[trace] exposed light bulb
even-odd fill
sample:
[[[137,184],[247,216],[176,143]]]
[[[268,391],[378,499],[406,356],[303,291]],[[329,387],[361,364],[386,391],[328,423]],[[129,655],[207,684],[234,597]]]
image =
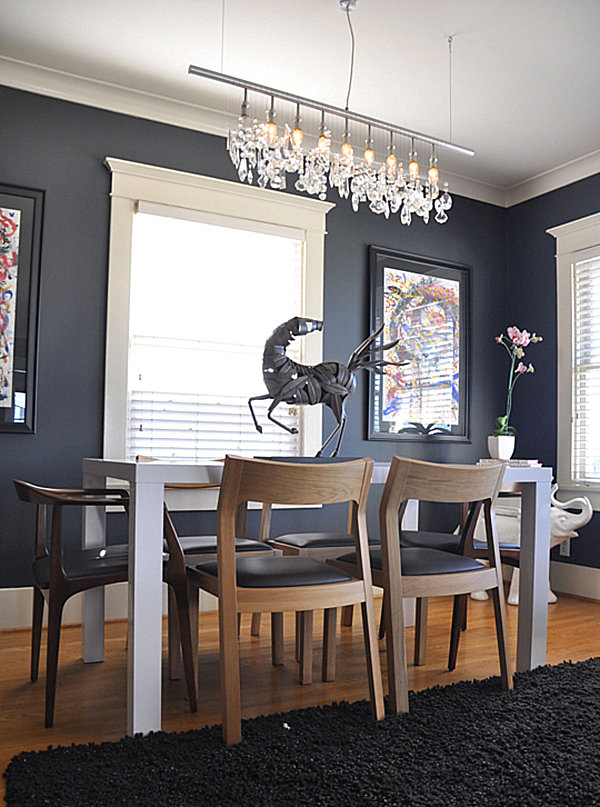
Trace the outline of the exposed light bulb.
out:
[[[265,136],[269,145],[272,145],[277,136],[277,126],[274,121],[276,114],[274,107],[274,99],[272,96],[270,109],[267,112],[267,117],[264,129]]]
[[[268,121],[265,125],[265,133],[266,137],[270,144],[274,141],[277,136],[277,125],[272,121]]]
[[[345,130],[342,136],[343,142],[341,148],[341,152],[342,156],[348,160],[351,160],[353,157],[353,151],[352,147],[350,143],[351,136],[348,130],[348,121],[346,118],[346,123]]]
[[[374,150],[369,146],[365,149],[364,155],[364,159],[366,164],[370,166],[374,162],[375,156]]]
[[[417,161],[417,152],[411,150],[410,155],[410,160],[408,168],[409,178],[412,181],[416,181],[419,176],[419,165]]]
[[[431,183],[437,185],[439,184],[439,170],[435,164],[430,166],[428,173],[428,176]]]
[[[328,149],[328,139],[326,135],[322,134],[321,134],[318,139],[318,148],[321,153],[325,153]]]
[[[294,118],[294,128],[291,135],[291,139],[293,147],[297,150],[301,148],[303,140],[303,133],[301,127],[302,118],[300,117],[299,110],[299,106],[298,104],[296,114]]]

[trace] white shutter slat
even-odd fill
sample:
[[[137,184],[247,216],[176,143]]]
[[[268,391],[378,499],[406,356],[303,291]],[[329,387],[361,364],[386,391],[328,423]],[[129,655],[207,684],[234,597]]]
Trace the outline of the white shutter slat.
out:
[[[573,406],[572,445],[572,476],[577,482],[600,483],[600,422],[598,418],[600,410],[600,258],[575,263],[573,274],[574,328]]]

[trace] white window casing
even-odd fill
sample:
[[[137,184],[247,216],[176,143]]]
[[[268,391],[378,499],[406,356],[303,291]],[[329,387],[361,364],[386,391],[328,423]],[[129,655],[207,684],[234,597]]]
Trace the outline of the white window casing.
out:
[[[595,510],[600,510],[600,213],[547,230],[556,240],[558,378],[557,399],[558,403],[557,420],[557,478],[561,491],[570,496],[579,494],[589,497]]]

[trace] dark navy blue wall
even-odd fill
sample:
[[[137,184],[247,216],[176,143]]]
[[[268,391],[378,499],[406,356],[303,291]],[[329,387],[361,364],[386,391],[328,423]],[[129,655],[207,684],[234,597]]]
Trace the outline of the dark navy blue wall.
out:
[[[11,480],[16,477],[58,486],[79,484],[82,457],[101,454],[110,177],[102,162],[107,155],[232,180],[235,176],[221,138],[0,87],[0,103],[4,113],[0,136],[0,182],[46,190],[42,259],[37,428],[36,435],[0,434],[0,588],[30,584],[32,513],[14,497]],[[465,264],[471,267],[470,366],[471,373],[470,442],[443,446],[427,443],[395,443],[366,441],[367,378],[363,376],[348,407],[349,423],[342,451],[347,456],[368,455],[387,460],[394,452],[426,459],[469,463],[486,454],[485,439],[503,405],[505,362],[492,337],[507,325],[507,210],[456,196],[448,224],[424,226],[418,219],[408,229],[363,210],[354,215],[348,203],[332,197],[337,206],[328,215],[325,248],[324,357],[343,361],[369,331],[368,246],[373,244]],[[511,318],[521,316],[547,336],[548,372],[551,376],[554,357],[551,327],[524,304],[525,314],[511,307]],[[181,516],[180,522],[189,529],[214,530],[214,517]],[[550,418],[540,439],[549,446],[555,438]],[[304,528],[316,525],[317,513],[304,513]],[[520,257],[512,252],[509,267],[512,272]],[[326,413],[325,430],[332,425]],[[561,223],[553,218],[545,227]],[[374,496],[371,519],[377,503]]]
[[[545,341],[528,349],[527,357],[535,366],[536,373],[519,381],[514,400],[514,415],[511,419],[518,431],[517,442],[519,456],[539,457],[545,464],[556,467],[557,401],[557,364],[555,239],[546,233],[549,228],[596,213],[600,210],[600,175],[595,175],[510,208],[507,212],[507,260],[508,322],[543,335]],[[571,543],[571,557],[563,561],[600,568],[600,518],[596,513],[591,522],[579,531],[580,537]]]

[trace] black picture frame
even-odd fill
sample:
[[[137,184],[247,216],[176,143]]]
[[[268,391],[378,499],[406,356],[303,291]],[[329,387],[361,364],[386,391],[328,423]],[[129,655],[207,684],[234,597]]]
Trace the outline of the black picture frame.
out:
[[[368,425],[368,440],[407,440],[444,442],[448,441],[469,442],[468,392],[469,386],[468,350],[469,326],[470,267],[452,262],[415,255],[383,247],[371,246],[369,252],[371,291],[371,332],[384,325],[379,345],[400,338],[398,345],[386,352],[385,359],[406,362],[400,367],[384,367],[384,375],[370,374]]]
[[[0,432],[35,433],[40,265],[44,198],[44,191],[3,184],[0,185],[0,359],[3,368],[0,377]]]

